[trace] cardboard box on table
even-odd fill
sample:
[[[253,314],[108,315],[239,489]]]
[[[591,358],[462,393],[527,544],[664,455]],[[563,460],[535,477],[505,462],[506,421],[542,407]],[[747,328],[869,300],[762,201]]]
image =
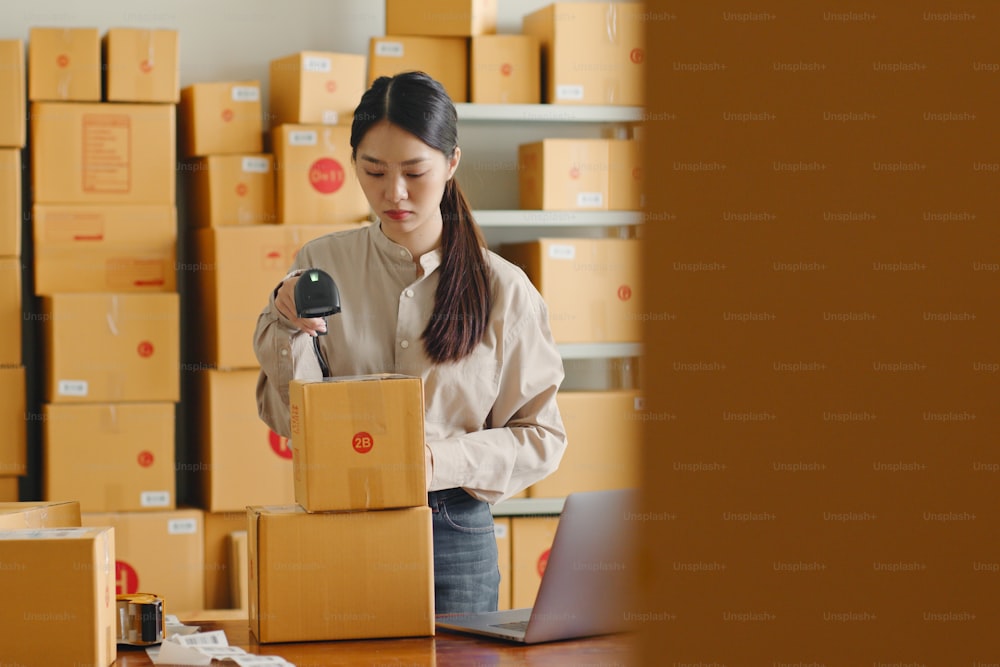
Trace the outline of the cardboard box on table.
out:
[[[202,610],[204,585],[203,512],[198,509],[179,509],[175,511],[83,513],[82,519],[84,526],[112,526],[115,532],[116,554],[115,566],[117,595],[140,592],[156,594],[164,599],[164,613],[171,614]]]
[[[275,177],[273,156],[269,154],[234,154],[230,155],[213,155],[186,162],[181,166],[191,173],[192,193],[189,226],[206,227],[274,223],[276,219],[275,212]]]
[[[469,76],[470,80],[469,101],[478,104],[538,104],[541,100],[540,64],[540,47],[537,38],[526,35],[482,35],[471,38]]]
[[[102,39],[102,53],[104,61],[104,88],[106,101],[124,102],[165,103],[176,104],[179,100],[179,54],[178,31],[166,29],[110,28]]]
[[[28,47],[28,99],[32,101],[60,101],[95,102],[101,100],[101,73],[102,69],[100,35],[96,28],[32,27],[29,32]]]
[[[359,512],[307,512],[299,506],[249,508],[248,544],[249,548],[249,613],[251,632],[261,643],[420,636],[434,635],[433,548],[430,507],[423,507]]]
[[[89,292],[176,292],[177,222],[175,207],[168,205],[88,205],[37,205],[33,208],[34,264],[35,295]]]
[[[384,374],[308,380],[292,380],[289,384],[292,456],[296,502],[310,512],[343,510],[354,511],[423,506],[427,504],[423,413],[423,392],[420,377]]]
[[[48,500],[78,500],[83,512],[132,511],[175,508],[175,403],[53,404],[43,405],[44,494]]]
[[[179,296],[173,293],[125,294],[85,293],[51,295],[42,298],[42,324],[45,373],[44,400],[51,403],[148,402],[179,401]]]
[[[0,39],[0,147],[22,148],[26,143],[26,98],[24,42],[19,39]]]
[[[426,0],[420,3],[415,3],[410,0],[387,0],[385,4],[386,17],[385,32],[388,35],[441,36],[470,36],[497,33],[497,24],[498,0]]]
[[[441,83],[449,97],[456,103],[468,102],[468,39],[463,37],[434,37],[390,35],[383,37],[371,37],[369,45],[368,74],[369,85],[380,76],[389,76],[408,71],[422,71]]]
[[[272,129],[284,124],[351,124],[354,111],[366,89],[367,64],[365,55],[319,51],[303,51],[270,61],[269,98],[269,118]]]
[[[639,282],[640,241],[633,239],[607,239],[551,238],[522,243],[504,244],[500,249],[501,255],[522,267],[546,301],[552,333],[556,343],[641,342],[642,309]]]
[[[0,502],[0,530],[24,530],[29,529],[81,527],[81,510],[78,501],[64,501],[52,502],[36,501],[34,502]]]
[[[21,366],[14,367],[0,367],[0,431],[3,435],[0,445],[0,477],[12,477],[27,475],[27,405],[25,368]],[[14,500],[17,495],[15,483]]]
[[[0,531],[0,590],[4,591],[0,611],[0,645],[5,663],[16,665],[91,665],[107,667],[115,662],[117,654],[116,636],[115,557],[115,528],[106,527],[58,528]]]
[[[22,215],[21,210],[21,196],[22,186],[20,149],[14,148],[1,148],[0,153],[0,257],[17,257],[22,255],[21,240]]]
[[[180,136],[179,151],[181,157],[192,157],[219,154],[254,154],[263,152],[263,126],[260,85],[256,80],[242,81],[210,82],[196,83],[182,89],[178,111]]]
[[[176,187],[175,106],[167,104],[143,104],[34,102],[31,107],[32,185],[35,204],[153,204],[174,205]]]

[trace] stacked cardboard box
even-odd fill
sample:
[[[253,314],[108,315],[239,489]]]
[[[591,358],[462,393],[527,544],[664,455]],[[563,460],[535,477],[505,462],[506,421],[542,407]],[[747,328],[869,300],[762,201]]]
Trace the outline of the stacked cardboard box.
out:
[[[387,375],[307,381],[293,380],[289,387],[297,504],[283,507],[252,507],[248,509],[249,585],[249,613],[252,632],[260,642],[298,641],[433,635],[434,627],[432,527],[425,486],[422,382],[419,378]]]
[[[18,478],[27,474],[26,389],[22,353],[22,337],[21,216],[22,166],[21,153],[26,141],[25,72],[24,45],[21,40],[0,40],[0,309],[9,324],[0,335],[0,398],[4,407],[0,411],[0,428],[7,435],[0,444],[0,499],[17,500]]]
[[[156,554],[174,548],[166,536],[147,533],[158,518],[193,526],[200,544],[200,519],[191,523],[186,513],[176,509],[175,468],[175,410],[179,400],[180,306],[176,277],[177,244],[175,162],[176,105],[179,99],[178,34],[170,30],[111,29],[102,38],[95,29],[32,29],[29,40],[29,98],[31,102],[32,228],[35,255],[33,286],[41,307],[39,314],[43,368],[42,406],[43,492],[47,500],[78,500],[87,526],[115,526],[117,593],[131,593],[148,584],[172,602],[174,611],[201,607],[201,555],[184,553],[177,560],[183,570],[157,582],[141,582],[122,573],[155,566],[137,555],[136,544]],[[198,600],[185,598],[181,592],[197,577]]]
[[[643,196],[641,143],[633,139],[550,139],[519,145],[518,156],[519,169],[518,178],[520,208],[528,210],[640,210],[643,205]]]

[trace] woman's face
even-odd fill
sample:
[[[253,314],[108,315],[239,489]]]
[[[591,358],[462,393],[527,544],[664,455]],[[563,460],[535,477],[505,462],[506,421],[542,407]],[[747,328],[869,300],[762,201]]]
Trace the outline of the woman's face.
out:
[[[461,156],[458,148],[450,159],[440,151],[424,143],[420,138],[384,120],[371,126],[357,147],[355,163],[358,179],[372,209],[381,220],[383,231],[395,241],[413,235],[436,241],[441,232],[442,220],[439,207],[447,180],[454,174]]]

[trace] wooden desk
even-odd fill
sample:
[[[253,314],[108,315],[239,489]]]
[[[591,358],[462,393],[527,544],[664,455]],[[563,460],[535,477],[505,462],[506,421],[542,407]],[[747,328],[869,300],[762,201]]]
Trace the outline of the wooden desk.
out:
[[[579,666],[622,667],[639,664],[632,652],[633,641],[631,635],[613,635],[525,646],[499,640],[492,640],[439,630],[435,637],[419,638],[297,643],[259,644],[252,638],[247,621],[194,621],[186,624],[197,625],[202,631],[223,630],[230,644],[242,648],[251,654],[278,655],[300,667],[326,667],[332,665],[356,665],[414,667],[490,667],[503,665],[532,666]],[[142,648],[119,647],[116,667],[150,667],[152,663]]]

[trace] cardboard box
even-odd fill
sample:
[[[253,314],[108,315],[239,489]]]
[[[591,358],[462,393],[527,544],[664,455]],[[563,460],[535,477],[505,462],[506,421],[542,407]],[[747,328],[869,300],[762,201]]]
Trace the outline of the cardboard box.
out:
[[[195,230],[192,234],[195,264],[180,268],[194,272],[189,278],[195,286],[193,307],[199,318],[200,328],[190,345],[198,365],[211,368],[260,368],[251,344],[257,320],[271,293],[288,272],[296,254],[303,244],[322,235],[356,227],[356,225],[268,225],[223,227]]]
[[[611,138],[608,142],[609,159],[608,209],[637,211],[642,210],[645,204],[643,190],[643,173],[641,141],[629,139],[620,140]]]
[[[204,609],[238,609],[239,599],[234,597],[232,590],[232,578],[230,533],[247,530],[248,522],[248,514],[245,508],[238,511],[216,512],[203,512],[204,538]]]
[[[76,204],[80,203],[153,204],[174,205],[176,187],[175,144],[175,113],[173,104],[128,104],[106,103],[95,104],[36,102],[31,107],[32,177],[34,204]]]
[[[518,149],[519,172],[518,177],[520,208],[526,210],[607,210],[609,195],[609,141],[604,139],[545,139],[538,142],[521,144]]]
[[[182,89],[178,111],[180,122],[180,156],[191,157],[218,154],[253,154],[262,152],[263,130],[260,85],[256,80],[243,81],[196,83]]]
[[[366,220],[369,214],[369,205],[359,182],[351,160],[350,128],[342,126],[302,125],[281,125],[274,131],[274,141],[278,222],[286,224],[322,224],[326,222],[354,222]]]
[[[4,593],[0,611],[0,643],[6,663],[16,665],[91,665],[110,666],[117,658],[116,631],[116,601],[114,589],[115,530],[110,527],[87,528],[58,528],[0,531],[0,579],[0,588]]]
[[[380,76],[392,76],[402,72],[418,70],[426,73],[440,82],[454,103],[468,102],[468,38],[459,37],[387,36],[370,38],[368,65],[368,85]]]
[[[27,432],[26,425],[28,417],[26,406],[26,384],[25,369],[21,367],[0,367],[0,433],[4,434],[0,442],[0,477],[22,476],[27,474]]]
[[[419,636],[434,635],[434,598],[431,511],[427,506],[406,509],[360,512],[309,513],[297,505],[284,507],[251,507],[248,534],[249,558],[249,614],[251,631],[260,643]]]
[[[102,39],[102,49],[104,60],[104,88],[106,101],[125,102],[177,103],[179,99],[179,57],[178,34],[176,30],[160,29],[110,28]]]
[[[470,36],[497,33],[497,0],[426,0],[420,3],[415,3],[410,0],[386,0],[385,6],[386,16],[385,35],[439,36]]]
[[[623,488],[637,488],[639,484],[639,461],[641,454],[641,398],[638,391],[619,390],[615,391],[559,391],[556,399],[566,428],[568,446],[557,470],[549,476],[528,488],[529,497],[564,497],[570,493]]]
[[[43,466],[45,499],[55,501],[76,499],[84,512],[99,512],[173,509],[175,505],[175,406],[171,403],[121,403],[78,405],[47,404],[43,406]]]
[[[179,401],[179,297],[175,293],[123,294],[86,293],[82,294],[56,294],[42,298],[43,342],[46,380],[43,399],[48,402],[74,403]]]
[[[0,476],[0,502],[17,502],[19,498],[19,477],[13,476]]]
[[[423,391],[421,378],[388,374],[306,380],[293,380],[289,383],[292,459],[296,502],[309,511],[364,510],[421,506],[427,504],[423,413]]]
[[[274,196],[275,192],[274,160],[271,154],[243,155],[236,154],[208,156],[180,164],[181,169],[190,169],[192,189],[190,225],[196,227],[224,226],[271,223],[276,221]]]
[[[642,317],[640,282],[640,241],[633,239],[543,239],[535,241],[501,245],[500,254],[523,268],[546,302],[553,335],[557,343],[640,342]]]
[[[230,582],[230,596],[235,608],[239,609],[248,610],[249,606],[248,539],[248,530],[240,530],[229,533],[228,538],[228,543]]]
[[[164,599],[164,614],[174,614],[203,609],[204,558],[203,553],[203,511],[196,509],[181,509],[176,511],[137,512],[83,513],[82,519],[84,526],[113,526],[115,534],[116,554],[116,594],[126,594],[140,592],[156,594]]]
[[[541,100],[540,64],[540,46],[536,37],[525,35],[484,35],[471,38],[470,47],[470,102],[486,104],[538,104]]]
[[[75,501],[47,502],[37,501],[35,502],[0,502],[0,530],[19,530],[49,528],[81,527],[81,512],[79,503]]]
[[[37,205],[33,208],[34,264],[34,287],[36,295],[89,292],[176,292],[177,219],[175,207],[165,205]]]
[[[365,55],[316,51],[303,51],[270,61],[269,116],[272,129],[283,124],[351,124],[354,111],[366,89],[366,59]]]
[[[547,562],[559,520],[558,516],[544,517],[524,517],[520,516],[511,518],[511,584],[512,588],[511,605],[515,609],[533,607]]]
[[[24,316],[23,311],[21,272],[21,261],[16,257],[0,258],[0,316],[13,325],[5,327],[0,332],[0,367],[18,367],[22,365],[22,331],[21,322]]]
[[[645,55],[644,32],[644,3],[572,2],[555,2],[523,17],[522,32],[537,37],[542,46],[544,102],[558,104],[620,105],[642,106],[644,100]]]
[[[249,505],[283,505],[295,502],[291,447],[287,440],[272,432],[258,416],[256,398],[257,369],[241,370],[203,370],[199,374],[194,403],[196,412],[198,461],[190,476],[193,483],[189,485],[202,490],[200,506],[211,512],[242,511]]]
[[[22,187],[20,150],[15,148],[9,149],[0,149],[0,257],[19,257],[22,253],[21,245],[22,212],[21,191]]]
[[[512,556],[511,547],[511,517],[494,517],[494,530],[496,538],[498,551],[498,565],[500,573],[500,582],[498,600],[498,610],[506,610],[511,608],[511,560]]]
[[[101,51],[99,31],[95,28],[55,28],[33,27],[29,31],[28,48],[28,73],[29,77],[28,98],[32,101],[72,101],[95,102],[101,100]]]
[[[0,39],[0,147],[24,147],[26,143],[26,98],[24,44],[22,40]]]

